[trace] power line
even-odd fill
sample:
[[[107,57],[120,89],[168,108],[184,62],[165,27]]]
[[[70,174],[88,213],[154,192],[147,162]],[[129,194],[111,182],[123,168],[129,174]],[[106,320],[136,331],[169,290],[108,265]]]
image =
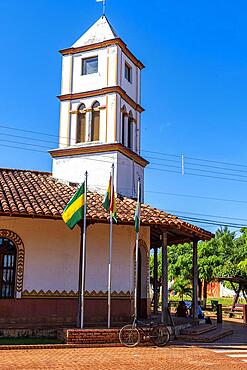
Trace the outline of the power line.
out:
[[[186,162],[186,169],[188,165],[195,166],[210,168],[223,170],[247,173],[247,170],[242,170],[238,168],[229,168],[220,166],[216,166],[204,164],[190,162]],[[181,165],[181,158],[175,159],[177,160],[173,159],[165,158],[155,157],[147,155],[146,158],[149,159],[153,159],[163,161],[177,163],[180,167]],[[189,158],[184,156],[184,159]]]
[[[226,177],[214,176],[199,174],[189,172],[185,172],[185,175],[187,175],[199,177],[203,177],[217,179],[246,183],[247,181],[246,181],[239,179]],[[15,145],[9,145],[1,144],[1,147],[5,147],[10,148],[25,150],[37,152],[45,154],[48,154],[44,151],[38,150],[14,146]],[[155,171],[172,173],[181,174],[181,171],[176,171],[165,169],[151,167],[147,167],[147,170]],[[87,160],[91,160],[101,162],[109,163],[109,161],[99,160],[95,159],[91,159],[87,158]],[[123,165],[130,166],[129,164],[121,164]],[[27,143],[22,143],[22,145],[25,145]],[[15,142],[18,144],[19,144],[19,142]]]
[[[233,163],[220,161],[206,159],[193,157],[188,156],[184,155],[184,158],[191,159],[191,160],[207,162],[222,164],[232,166],[244,167],[247,168],[247,165],[237,163]],[[163,152],[152,151],[146,150],[142,150],[142,152],[152,153],[154,154],[158,154],[164,156],[172,157],[176,158],[180,158],[181,160],[182,155],[165,153]]]
[[[241,228],[245,228],[247,225],[234,223],[225,223],[221,221],[219,221],[203,219],[188,217],[182,215],[178,216],[178,217],[185,221],[202,224],[205,224],[213,226],[219,226],[223,227],[228,226],[226,227],[241,229]]]
[[[152,193],[156,194],[172,196],[179,197],[184,197],[200,199],[210,200],[226,202],[238,203],[242,203],[247,204],[247,201],[242,200],[238,200],[221,198],[204,196],[192,194],[181,194],[166,192],[152,191],[146,190],[145,193]]]
[[[19,145],[25,145],[37,147],[41,148],[45,148],[47,150],[51,150],[51,148],[47,148],[46,146],[37,144],[26,143],[18,141],[9,140],[5,139],[0,139],[0,141],[5,142],[11,143]],[[199,169],[189,168],[189,170],[202,172],[205,173],[212,173],[222,175],[229,176],[229,174],[222,172],[210,171]],[[173,168],[177,168],[177,166],[152,162],[152,165]],[[234,181],[240,181],[242,180],[226,177],[222,178],[222,179]],[[242,178],[247,179],[247,176],[231,174],[231,176],[237,176]],[[199,174],[190,173],[186,171],[185,174],[200,176]],[[168,171],[170,172],[179,173],[180,175],[180,171]],[[150,167],[149,169],[156,170],[162,170],[160,169],[155,169]],[[24,148],[18,147],[14,147],[17,148],[22,149]],[[97,161],[96,158],[92,160]],[[127,162],[125,165],[128,166]],[[97,160],[102,162],[104,162],[100,160]],[[211,177],[213,176],[209,176],[207,177]],[[216,177],[219,178],[221,177]]]
[[[4,139],[0,139],[0,142],[6,142],[16,144],[25,145],[37,147],[44,148],[48,150],[48,148],[46,146],[35,144],[21,142],[9,140]]]
[[[3,136],[14,137],[19,139],[19,138],[28,140],[44,142],[57,145],[58,143],[57,141],[53,141],[41,139],[32,137],[28,137],[24,136],[11,134],[7,133],[4,133],[0,132],[0,135]]]
[[[71,138],[69,136],[65,137],[53,134],[49,134],[44,132],[30,130],[17,128],[5,125],[0,125],[0,129],[1,128],[18,131],[35,134],[48,136],[52,137],[56,137],[58,139],[65,139],[67,140]],[[222,164],[230,166],[234,166],[243,167],[247,168],[247,165],[237,163],[233,163],[221,161],[211,160],[203,158],[192,157],[184,155],[184,159],[185,158],[197,161],[208,162]],[[142,150],[142,152],[157,154],[161,155],[166,157],[181,158],[182,154],[174,154],[161,152],[148,150]]]
[[[247,224],[247,219],[237,218],[225,216],[215,215],[211,215],[199,213],[190,212],[178,210],[167,210],[168,214],[170,212],[174,214],[178,213],[181,214],[193,215],[207,217],[219,218],[233,220],[241,221],[245,221]]]
[[[238,175],[222,172],[210,171],[194,168],[187,167],[187,172],[186,170],[185,175],[197,176],[201,177],[214,178],[224,180],[243,182],[247,182],[241,179],[235,178],[234,177],[247,178],[247,176],[242,175],[238,174]],[[57,137],[59,136],[41,132],[21,129],[14,128],[8,126],[0,125],[0,127],[15,130],[43,135]],[[235,166],[247,167],[243,165],[224,162],[207,160],[198,158],[190,157],[184,157],[189,158],[193,160],[198,160],[198,161],[202,160],[208,162],[220,163]],[[163,171],[173,173],[181,174],[181,171],[175,171],[164,169],[149,167],[148,169],[156,171]],[[145,151],[175,158],[179,158],[181,156],[172,154],[150,151]],[[13,141],[14,144],[41,147],[45,147],[40,145]],[[205,175],[200,173],[188,172],[188,170],[206,173],[212,173],[222,175],[226,177]],[[151,163],[158,166],[174,168],[178,168],[176,166],[168,165],[169,164]],[[13,148],[18,149],[27,150],[27,148],[13,146]],[[1,146],[11,147],[3,144]],[[197,164],[200,166],[204,166],[206,165]],[[235,169],[227,169],[232,171]],[[161,157],[157,159],[162,160]],[[41,139],[35,139],[36,141]],[[191,163],[189,164],[196,165],[195,164]],[[11,140],[7,142],[12,142]],[[228,177],[230,176],[235,176],[233,177]],[[29,140],[30,138],[26,138]],[[37,152],[39,151],[33,150]],[[171,161],[175,160],[168,160]]]
[[[9,145],[1,144],[1,147],[4,147],[18,149],[25,150],[35,152],[37,152],[45,154],[47,153],[45,151],[37,150],[29,148],[18,147],[11,145],[11,146]]]
[[[203,177],[216,179],[220,179],[232,181],[241,182],[246,183],[247,181],[246,181],[239,179],[225,177],[215,176],[205,175],[201,174],[197,174],[189,172],[185,172],[185,175],[195,176],[199,177]],[[175,171],[169,170],[158,168],[147,167],[147,170],[154,170],[164,172],[170,172],[178,174],[181,174],[181,171]]]

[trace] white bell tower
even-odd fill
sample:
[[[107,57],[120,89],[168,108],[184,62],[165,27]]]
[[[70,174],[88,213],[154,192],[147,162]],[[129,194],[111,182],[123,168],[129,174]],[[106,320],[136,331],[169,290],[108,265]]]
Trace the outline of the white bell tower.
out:
[[[137,195],[137,181],[140,176],[142,186],[144,182],[144,169],[148,162],[140,156],[140,127],[142,108],[140,104],[141,92],[140,93],[141,71],[144,66],[129,50],[124,42],[119,38],[106,17],[102,16],[98,21],[69,48],[60,51],[63,57],[62,68],[62,83],[60,99],[60,121],[59,148],[50,151],[53,161],[53,177],[72,182],[82,182],[86,169],[88,173],[88,179],[89,189],[99,192],[104,194],[108,181],[112,163],[115,165],[115,188],[117,193],[135,199]]]

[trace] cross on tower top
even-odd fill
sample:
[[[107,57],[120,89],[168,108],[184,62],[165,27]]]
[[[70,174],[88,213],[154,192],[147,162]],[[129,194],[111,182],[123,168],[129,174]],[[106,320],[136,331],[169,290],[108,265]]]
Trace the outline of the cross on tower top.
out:
[[[106,0],[96,0],[96,2],[102,2],[103,10],[103,15],[107,14],[106,13]]]

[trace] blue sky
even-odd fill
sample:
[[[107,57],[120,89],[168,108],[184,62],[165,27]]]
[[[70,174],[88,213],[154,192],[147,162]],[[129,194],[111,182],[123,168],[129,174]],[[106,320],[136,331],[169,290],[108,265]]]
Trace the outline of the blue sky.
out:
[[[231,167],[236,171],[230,171],[228,165],[189,160],[190,157],[247,165],[247,121],[246,98],[247,80],[246,17],[247,5],[245,1],[234,2],[229,0],[187,1],[178,0],[174,2],[153,1],[108,0],[107,16],[119,35],[146,66],[142,74],[142,104],[145,109],[142,118],[142,154],[150,160],[151,168],[146,170],[146,202],[164,210],[198,213],[211,216],[202,218],[212,219],[211,215],[223,216],[226,221],[243,223],[247,222],[229,219],[225,217],[246,219],[247,202],[246,195],[247,167]],[[58,135],[59,115],[59,103],[56,97],[60,92],[61,57],[57,50],[70,46],[101,14],[101,4],[94,1],[36,0],[12,1],[0,0],[0,45],[2,51],[0,61],[0,126],[10,126],[21,129],[45,132],[52,135]],[[25,136],[33,135],[0,127],[0,144],[12,147],[1,146],[0,167],[46,170],[51,171],[51,161],[48,154],[17,149],[12,146],[24,146],[5,140],[33,143],[51,148],[57,145],[7,136],[7,134]],[[143,150],[185,156],[185,175],[150,169],[159,168],[180,171],[180,158],[148,153]],[[183,194],[237,200],[243,203],[238,203],[179,196]],[[234,173],[236,181],[222,180],[215,177],[227,177],[218,173]],[[195,163],[204,164],[193,172],[196,176],[187,174]],[[32,136],[56,142],[56,137]],[[39,151],[46,148],[26,146]],[[177,195],[158,194],[154,192],[172,193]],[[209,175],[214,177],[203,177],[197,174]],[[202,172],[208,169],[217,173]],[[212,231],[216,228],[203,225]],[[204,167],[210,164],[218,168]],[[162,163],[165,167],[152,163]]]

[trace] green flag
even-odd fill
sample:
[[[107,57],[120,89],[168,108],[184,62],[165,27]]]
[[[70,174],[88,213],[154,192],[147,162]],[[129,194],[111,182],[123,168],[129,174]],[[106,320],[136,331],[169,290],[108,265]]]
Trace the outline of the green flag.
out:
[[[135,225],[135,229],[138,234],[140,227],[140,219],[141,207],[139,199],[136,204],[135,217],[134,216]]]
[[[76,192],[69,202],[65,208],[63,212],[62,217],[67,226],[71,229],[73,229],[76,224],[81,220],[83,219],[83,210],[85,202],[85,181]]]

